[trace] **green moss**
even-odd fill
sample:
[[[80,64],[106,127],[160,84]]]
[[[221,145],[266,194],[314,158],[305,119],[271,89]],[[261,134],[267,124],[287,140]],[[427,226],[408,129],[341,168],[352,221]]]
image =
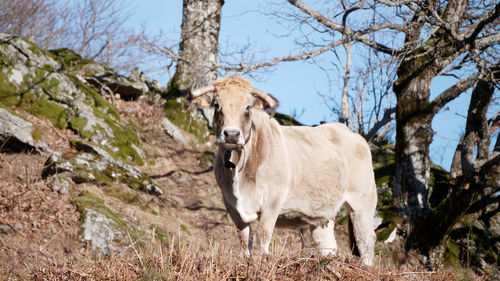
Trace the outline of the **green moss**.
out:
[[[8,78],[8,74],[11,71],[7,71],[7,73],[4,73],[3,68],[6,66],[2,66],[2,69],[0,69],[0,105],[4,105],[2,106],[7,107],[16,106],[20,101],[20,94],[18,94],[18,90],[16,86],[9,82]],[[2,62],[0,59],[0,63]],[[1,51],[0,54],[1,56]]]
[[[97,92],[93,88],[86,84],[82,82],[75,76],[71,74],[66,73],[65,75],[74,83],[76,87],[82,91],[86,96],[86,100],[85,100],[87,104],[94,108],[94,114],[99,117],[104,118],[111,118],[116,121],[120,120],[119,116],[115,109]]]
[[[112,141],[112,146],[118,147],[118,151],[112,151],[108,149],[106,150],[116,159],[121,159],[129,162],[135,165],[143,166],[144,162],[138,152],[131,145],[139,146],[140,144],[139,138],[134,131],[124,127],[119,126],[117,123],[107,118],[105,121],[113,131],[114,137],[111,141]]]
[[[445,244],[445,251],[443,257],[443,263],[445,266],[460,267],[460,248],[458,244],[454,241],[450,239],[448,239]]]
[[[70,112],[69,110],[65,108],[60,106],[56,103],[46,99],[44,96],[38,97],[32,94],[28,93],[21,98],[21,102],[19,106],[25,110],[32,115],[38,116],[42,116],[48,119],[56,128],[61,129],[65,129],[67,126],[68,116]]]
[[[8,82],[8,76],[0,70],[0,104],[6,107],[14,106],[25,110],[32,115],[46,117],[56,127],[60,129],[66,129],[69,112],[69,110],[50,100],[52,98],[51,94],[56,92],[58,83],[55,79],[47,80],[46,78],[49,68],[43,69],[45,68],[38,69],[33,73],[25,75],[23,84],[18,87]],[[38,92],[35,89],[42,89],[43,93]],[[44,93],[49,95],[42,94]]]
[[[80,218],[80,223],[83,224],[85,220],[87,214],[87,210],[91,209],[105,216],[109,219],[113,221],[117,230],[122,233],[128,233],[134,241],[140,241],[142,235],[140,231],[134,227],[128,224],[118,215],[112,212],[110,208],[107,206],[103,200],[90,192],[85,191],[81,193],[77,196],[71,200],[71,203],[77,206],[77,209],[81,215]],[[140,242],[138,246],[141,246]]]
[[[4,51],[7,47],[7,45],[2,43],[0,43],[0,67],[6,67],[12,65],[12,59],[5,54],[4,55]]]
[[[119,186],[113,185],[109,185],[111,186],[107,186],[104,190],[106,194],[116,198],[127,204],[139,205],[141,204],[141,200],[140,195],[136,193],[128,190],[125,188]]]
[[[127,228],[127,224],[117,215],[112,212],[102,199],[93,194],[89,192],[83,192],[71,200],[71,203],[76,205],[78,210],[81,215],[80,220],[81,218],[81,223],[85,223],[84,222],[86,215],[88,209],[92,209],[104,215],[108,218],[114,222],[119,226],[123,228]]]
[[[449,178],[449,174],[445,169],[440,166],[433,163],[431,163],[430,172],[430,180],[429,185],[431,186],[435,186],[437,183],[442,182],[448,182]]]
[[[89,59],[83,59],[82,57],[72,50],[65,48],[60,49],[51,50],[48,52],[59,61],[66,69],[71,70],[75,70],[80,69],[85,65],[89,63],[93,63],[93,61]]]
[[[180,224],[180,226],[181,230],[185,232],[190,235],[191,233],[186,225],[182,224]]]
[[[69,123],[69,128],[76,132],[77,133],[81,136],[88,139],[95,135],[97,133],[94,131],[90,131],[84,130],[85,127],[88,121],[86,118],[82,118],[75,116],[74,116],[70,118]]]
[[[193,111],[189,110],[187,103],[184,98],[179,98],[175,99],[170,99],[165,102],[164,109],[167,118],[178,127],[189,133],[193,135],[201,142],[207,141],[207,138],[209,133],[206,121],[200,116]]]
[[[22,39],[27,42],[30,45],[28,49],[36,55],[43,55],[48,56],[53,59],[57,61],[57,57],[53,55],[53,54],[46,50],[41,48],[32,42],[24,38]]]
[[[40,131],[37,127],[34,127],[34,128],[32,132],[32,138],[36,141],[43,141],[43,137]]]

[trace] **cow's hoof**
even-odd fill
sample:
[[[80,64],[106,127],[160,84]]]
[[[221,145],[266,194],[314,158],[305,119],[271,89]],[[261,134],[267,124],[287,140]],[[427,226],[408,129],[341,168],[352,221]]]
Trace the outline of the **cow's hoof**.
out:
[[[327,258],[330,257],[335,257],[337,252],[337,248],[322,248],[318,251],[320,252],[320,256],[323,257]]]

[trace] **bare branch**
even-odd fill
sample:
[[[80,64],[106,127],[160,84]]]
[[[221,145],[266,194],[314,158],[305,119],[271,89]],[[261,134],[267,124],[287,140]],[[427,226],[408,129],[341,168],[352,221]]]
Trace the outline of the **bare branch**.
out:
[[[373,26],[365,30],[355,31],[349,28],[345,28],[340,24],[338,24],[325,17],[317,11],[311,8],[302,2],[298,0],[288,0],[288,2],[301,10],[305,13],[309,15],[323,25],[329,28],[333,31],[336,31],[346,35],[354,40],[362,43],[366,45],[384,53],[394,55],[400,53],[400,50],[395,50],[382,44],[380,44],[365,36],[365,34],[371,33],[385,28],[392,28],[398,30],[404,30],[404,28],[398,25],[394,24],[386,23],[380,26]]]
[[[488,13],[473,26],[474,28],[468,33],[470,33],[465,40],[465,41],[470,43],[470,42],[474,41],[485,26],[491,23],[500,16],[500,2],[498,3],[497,3],[494,9],[489,13]],[[498,42],[500,37],[497,37],[497,39],[495,39],[495,42]]]
[[[384,112],[383,118],[375,123],[368,133],[366,134],[365,139],[370,142],[376,135],[379,130],[393,120],[394,120],[393,114],[397,111],[395,107],[392,108],[386,109]]]
[[[475,73],[464,79],[458,82],[444,91],[431,102],[431,106],[432,114],[434,115],[448,103],[457,97],[462,93],[468,89],[473,86],[479,76],[479,73]]]
[[[282,62],[287,62],[305,60],[318,56],[335,47],[340,45],[344,42],[340,40],[329,44],[322,47],[318,49],[308,52],[303,52],[298,55],[280,56],[275,58],[271,61],[258,63],[251,65],[244,66],[242,63],[238,66],[234,66],[228,65],[229,66],[219,65],[219,67],[227,71],[233,71],[246,73],[261,68],[274,66]]]

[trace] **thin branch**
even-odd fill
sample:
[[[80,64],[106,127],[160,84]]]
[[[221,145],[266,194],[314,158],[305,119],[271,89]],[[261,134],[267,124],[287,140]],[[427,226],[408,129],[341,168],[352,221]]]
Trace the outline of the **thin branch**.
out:
[[[470,42],[474,41],[486,25],[491,23],[500,16],[500,2],[498,3],[497,3],[494,10],[476,23],[475,28],[471,31],[469,36],[465,39],[466,42]],[[498,42],[498,38],[494,42]]]
[[[275,58],[271,61],[258,63],[251,65],[243,65],[241,62],[239,66],[229,66],[219,65],[219,67],[227,71],[231,71],[242,72],[246,73],[260,68],[274,66],[282,62],[286,62],[295,61],[306,60],[318,56],[331,49],[342,44],[344,42],[341,40],[331,43],[320,48],[309,52],[304,52],[298,55],[280,56]]]
[[[366,140],[370,142],[375,136],[378,131],[387,124],[391,122],[394,118],[392,115],[396,112],[396,108],[394,107],[392,108],[386,109],[384,112],[383,118],[375,123],[365,137]]]
[[[333,30],[347,35],[354,40],[362,43],[377,50],[387,54],[394,55],[401,53],[399,50],[396,50],[374,41],[363,35],[377,31],[383,28],[393,28],[399,30],[405,30],[400,25],[386,23],[382,26],[373,26],[365,30],[355,31],[349,28],[344,28],[344,26],[336,23],[325,17],[322,14],[308,6],[302,2],[297,0],[288,0],[288,2],[304,12],[313,18],[321,24]]]

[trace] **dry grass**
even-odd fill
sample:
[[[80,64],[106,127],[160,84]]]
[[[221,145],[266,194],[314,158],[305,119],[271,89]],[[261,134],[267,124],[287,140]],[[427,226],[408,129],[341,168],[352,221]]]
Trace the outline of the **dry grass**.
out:
[[[231,248],[220,242],[214,242],[208,245],[199,244],[195,241],[187,244],[171,243],[167,246],[162,247],[159,241],[150,233],[148,244],[141,248],[134,246],[130,246],[120,253],[116,253],[106,258],[89,256],[81,261],[74,263],[64,260],[59,260],[39,268],[35,268],[21,276],[8,271],[3,271],[3,276],[13,280],[29,279],[38,280],[388,280],[457,280],[456,275],[450,271],[427,272],[420,270],[398,269],[390,271],[361,266],[357,261],[339,258],[323,259],[306,252],[289,252],[284,244],[278,243],[268,256],[244,257],[239,250]],[[171,241],[176,241],[174,236]]]
[[[130,125],[138,130],[144,149],[148,155],[144,171],[156,176],[156,182],[165,188],[165,194],[158,198],[145,194],[140,194],[140,204],[132,206],[115,197],[108,196],[104,187],[81,184],[68,194],[60,194],[50,189],[39,176],[45,160],[44,156],[22,153],[8,154],[0,152],[0,225],[4,225],[5,231],[0,230],[0,281],[9,280],[458,280],[481,280],[473,275],[463,278],[447,270],[427,272],[424,268],[395,265],[397,250],[379,251],[375,267],[364,267],[346,253],[345,226],[336,226],[341,256],[331,259],[320,259],[313,248],[301,250],[298,236],[289,231],[277,230],[271,249],[271,254],[267,256],[246,257],[241,253],[235,229],[224,210],[212,173],[204,172],[211,164],[211,147],[193,143],[183,147],[165,136],[160,124],[162,116],[161,105],[149,106],[145,104],[118,101],[115,105],[119,108],[122,119],[130,121]],[[144,233],[139,242],[128,236],[127,246],[107,257],[96,256],[79,240],[80,223],[79,214],[70,200],[82,190],[89,190],[101,196],[112,211],[121,215],[123,219]],[[53,137],[49,142],[52,149],[70,149],[65,142],[72,136],[63,132],[65,139],[52,134],[51,126],[42,120],[35,120]],[[161,226],[166,232],[166,237],[158,237],[151,225]],[[56,139],[64,139],[60,144]]]

